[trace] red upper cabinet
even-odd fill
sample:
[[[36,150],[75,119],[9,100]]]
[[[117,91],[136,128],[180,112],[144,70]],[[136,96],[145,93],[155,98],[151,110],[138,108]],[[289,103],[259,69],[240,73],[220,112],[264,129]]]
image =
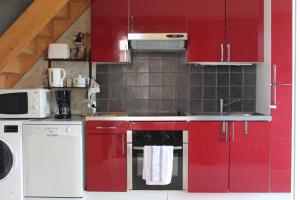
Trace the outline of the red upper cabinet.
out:
[[[188,173],[188,192],[228,192],[228,179],[229,173],[228,169],[229,165],[229,147],[227,142],[226,144],[226,139],[225,134],[222,133],[222,122],[191,122],[189,130],[189,153],[188,160],[189,158]]]
[[[232,192],[269,192],[270,173],[270,122],[249,122],[248,125],[243,122],[234,123],[234,136],[232,130],[230,144],[230,172],[229,190]],[[231,124],[231,129],[233,128],[233,124]]]
[[[277,83],[280,84],[284,83],[285,84],[292,84],[292,0],[272,0],[272,12],[271,16],[272,20],[272,64],[277,66]]]
[[[188,52],[187,56],[188,62],[220,62],[224,61],[225,42],[225,0],[189,0],[188,3]]]
[[[226,0],[226,42],[227,40],[226,49],[227,54],[226,58],[228,62],[264,62],[264,0]]]
[[[186,4],[187,0],[130,0],[130,32],[137,33],[159,33],[186,32]]]
[[[126,183],[127,183],[126,160],[126,128],[125,123],[121,122],[87,122],[86,149],[86,177],[87,191],[116,191],[121,192],[127,190]]]
[[[128,18],[128,0],[93,0],[91,7],[91,56],[92,62],[102,62],[107,63],[111,62],[115,63],[122,62],[129,62],[128,41],[128,27],[129,23]]]
[[[247,0],[243,1],[237,0],[188,0],[188,15],[187,19],[188,23],[188,32],[189,36],[188,43],[188,62],[263,62],[264,52],[264,0]]]

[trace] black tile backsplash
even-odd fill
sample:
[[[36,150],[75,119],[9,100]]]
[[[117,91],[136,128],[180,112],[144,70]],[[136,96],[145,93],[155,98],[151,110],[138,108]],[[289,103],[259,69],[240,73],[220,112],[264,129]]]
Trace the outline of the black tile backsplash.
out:
[[[256,104],[256,66],[208,66],[190,65],[185,63],[185,53],[133,52],[132,64],[122,65],[97,65],[97,71],[96,76],[97,80],[101,85],[101,93],[97,95],[97,103],[98,111],[104,112],[111,111],[138,112],[156,112],[160,111],[169,112],[173,112],[177,111],[198,113],[209,112],[218,112],[220,108],[219,104],[221,97],[227,103],[232,100],[241,99],[240,101],[224,107],[224,111],[249,112],[254,112]]]

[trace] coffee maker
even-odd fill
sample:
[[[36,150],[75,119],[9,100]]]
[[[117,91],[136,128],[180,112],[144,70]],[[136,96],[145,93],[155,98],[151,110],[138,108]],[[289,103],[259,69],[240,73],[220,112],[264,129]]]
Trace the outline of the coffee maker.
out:
[[[55,117],[55,119],[67,119],[71,118],[71,106],[70,102],[71,92],[70,90],[57,90],[59,91],[55,91],[55,94],[57,103],[57,107]]]

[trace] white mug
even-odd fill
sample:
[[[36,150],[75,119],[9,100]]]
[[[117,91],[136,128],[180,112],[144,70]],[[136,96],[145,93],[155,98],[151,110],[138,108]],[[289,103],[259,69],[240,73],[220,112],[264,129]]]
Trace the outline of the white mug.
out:
[[[66,71],[64,69],[60,68],[50,68],[48,69],[49,81],[49,86],[52,87],[63,87],[64,80],[66,76]]]
[[[73,86],[76,87],[86,87],[86,78],[84,77],[80,74],[79,73],[78,77],[74,77],[73,80]]]

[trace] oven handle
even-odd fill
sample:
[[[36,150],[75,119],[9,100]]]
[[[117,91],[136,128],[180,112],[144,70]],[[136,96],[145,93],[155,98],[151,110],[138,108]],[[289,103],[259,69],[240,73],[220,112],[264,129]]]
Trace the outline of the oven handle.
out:
[[[135,146],[134,148],[133,146],[133,150],[144,150],[144,147],[139,146]],[[181,150],[184,148],[181,146],[174,146],[174,150]]]

